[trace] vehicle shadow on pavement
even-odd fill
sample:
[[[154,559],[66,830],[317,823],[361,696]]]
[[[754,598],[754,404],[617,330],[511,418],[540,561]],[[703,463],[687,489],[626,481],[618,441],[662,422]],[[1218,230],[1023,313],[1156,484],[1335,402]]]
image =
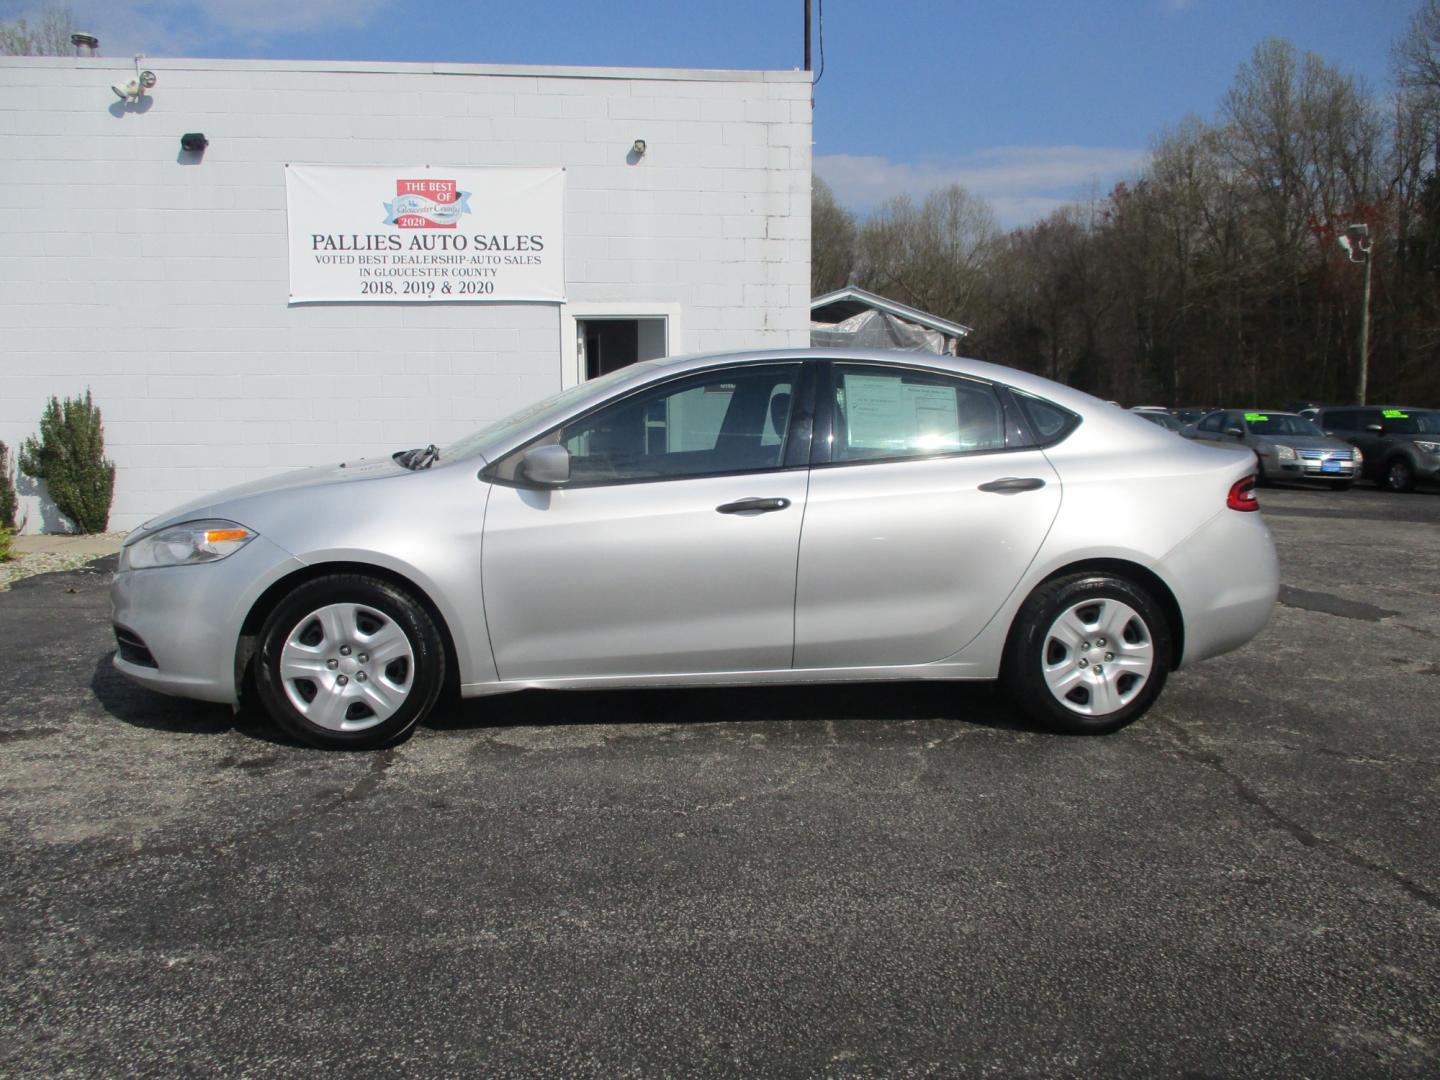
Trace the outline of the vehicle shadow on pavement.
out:
[[[904,682],[785,686],[586,691],[528,690],[476,699],[444,701],[424,726],[439,730],[605,724],[664,724],[854,720],[901,722],[945,718],[997,729],[1030,730],[1002,694],[986,683]]]
[[[443,731],[576,725],[853,721],[906,722],[942,718],[999,730],[1032,731],[1001,693],[989,683],[901,682],[786,686],[584,691],[527,690],[475,699],[444,698],[422,727]],[[220,735],[231,732],[276,745],[300,745],[276,728],[253,702],[245,702],[237,713],[228,706],[166,696],[128,682],[112,665],[113,651],[98,657],[89,685],[98,703],[110,716],[138,728],[181,735]]]
[[[242,707],[237,714],[230,706],[163,695],[131,683],[112,666],[113,650],[104,653],[98,658],[90,682],[90,687],[98,703],[112,717],[138,728],[182,735],[219,735],[234,731],[254,739],[279,745],[300,745],[276,729],[255,707]]]

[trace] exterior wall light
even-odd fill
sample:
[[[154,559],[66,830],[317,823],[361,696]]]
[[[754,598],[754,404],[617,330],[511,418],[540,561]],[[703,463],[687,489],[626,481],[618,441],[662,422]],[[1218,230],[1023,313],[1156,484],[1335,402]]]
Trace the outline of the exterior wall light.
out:
[[[636,139],[632,146],[632,152],[636,157],[640,157],[644,156],[647,150],[647,142],[643,139]]]
[[[203,153],[209,144],[207,137],[202,133],[187,133],[182,135],[180,141],[181,150],[190,153]]]

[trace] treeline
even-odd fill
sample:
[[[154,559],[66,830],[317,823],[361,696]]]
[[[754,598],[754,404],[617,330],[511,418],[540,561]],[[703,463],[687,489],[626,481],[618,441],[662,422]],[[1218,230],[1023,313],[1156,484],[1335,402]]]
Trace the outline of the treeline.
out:
[[[1394,51],[1396,87],[1383,101],[1338,67],[1283,40],[1265,41],[1241,69],[1213,120],[1191,119],[1159,139],[1143,172],[1101,198],[1064,207],[1030,226],[1002,234],[986,204],[957,187],[934,193],[918,204],[902,196],[859,223],[817,179],[814,199],[812,283],[817,296],[849,281],[977,329],[962,352],[1041,373],[1122,403],[1271,404],[1299,397],[1348,403],[1358,392],[1363,269],[1337,242],[1351,224],[1367,225],[1373,248],[1368,400],[1440,405],[1440,0],[1425,0]]]

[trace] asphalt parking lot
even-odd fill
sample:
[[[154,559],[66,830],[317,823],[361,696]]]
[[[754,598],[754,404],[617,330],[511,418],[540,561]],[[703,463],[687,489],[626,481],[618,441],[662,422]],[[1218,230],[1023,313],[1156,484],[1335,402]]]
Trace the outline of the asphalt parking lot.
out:
[[[28,579],[0,596],[0,859],[4,859],[0,1074],[20,1076],[326,1075],[1417,1076],[1440,1073],[1440,496],[1266,489],[1260,497],[1281,552],[1285,588],[1269,629],[1246,649],[1178,674],[1148,718],[1108,739],[1061,738],[1022,728],[989,689],[915,685],[732,691],[522,695],[455,706],[401,747],[375,754],[322,753],[281,742],[255,717],[142,692],[111,672],[105,567]]]

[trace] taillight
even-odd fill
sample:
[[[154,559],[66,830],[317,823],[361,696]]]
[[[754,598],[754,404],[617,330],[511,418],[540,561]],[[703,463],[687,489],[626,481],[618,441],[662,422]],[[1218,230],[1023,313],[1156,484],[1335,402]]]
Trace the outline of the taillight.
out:
[[[1238,481],[1230,488],[1227,498],[1227,505],[1230,509],[1245,512],[1259,511],[1259,505],[1254,493],[1256,478],[1253,474]]]

